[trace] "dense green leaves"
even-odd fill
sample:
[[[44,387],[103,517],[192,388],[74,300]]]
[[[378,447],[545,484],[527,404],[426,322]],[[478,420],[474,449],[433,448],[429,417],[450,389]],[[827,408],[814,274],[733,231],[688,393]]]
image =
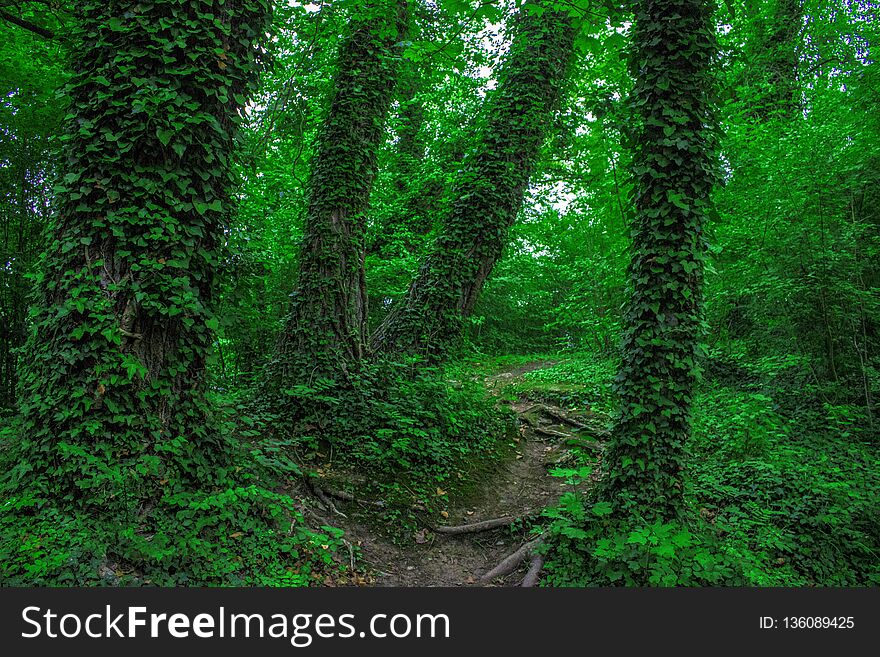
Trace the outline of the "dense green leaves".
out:
[[[270,29],[264,0],[67,2],[74,12],[49,14],[43,2],[21,2],[18,23],[0,14],[0,219],[0,404],[12,407],[18,382],[20,419],[0,425],[7,509],[0,518],[2,577],[13,583],[310,584],[350,562],[333,560],[340,532],[321,527],[311,496],[322,477],[385,505],[362,505],[379,524],[402,527],[435,510],[436,490],[473,494],[506,457],[507,425],[494,403],[510,394],[581,408],[605,451],[564,450],[559,475],[597,485],[551,503],[544,518],[548,584],[861,584],[877,582],[877,405],[880,389],[877,184],[880,171],[876,8],[869,3],[774,0],[729,0],[718,7],[690,0],[462,2],[278,2]],[[537,352],[544,365],[495,398],[473,377],[488,364]]]

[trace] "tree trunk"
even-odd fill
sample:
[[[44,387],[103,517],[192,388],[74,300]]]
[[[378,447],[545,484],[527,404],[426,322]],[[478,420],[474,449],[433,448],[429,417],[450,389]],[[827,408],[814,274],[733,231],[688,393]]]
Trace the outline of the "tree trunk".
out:
[[[769,12],[769,20],[765,19],[762,12],[755,17],[756,34],[753,40],[750,71],[760,78],[751,83],[758,91],[752,102],[754,118],[760,122],[774,117],[791,119],[795,117],[801,106],[800,90],[797,83],[798,65],[798,42],[803,24],[804,10],[800,0],[774,0]],[[768,10],[762,7],[761,12]]]
[[[365,350],[365,323],[367,308],[364,269],[365,245],[365,216],[377,167],[377,153],[384,135],[384,122],[393,94],[398,58],[394,51],[406,28],[406,0],[380,0],[362,11],[341,51],[331,105],[319,137],[313,168],[305,232],[300,252],[299,279],[292,296],[292,302],[272,360],[266,367],[263,393],[271,396],[300,384],[309,385],[320,379],[345,383],[361,361]]]
[[[704,225],[717,172],[714,156],[714,121],[710,101],[711,79],[708,71],[715,51],[711,5],[697,0],[640,0],[636,5],[632,60],[635,83],[629,102],[634,114],[631,132],[635,215],[632,227],[632,258],[629,270],[631,295],[625,312],[621,367],[616,386],[620,401],[620,415],[607,448],[604,463],[606,470],[600,494],[621,514],[636,513],[647,519],[675,519],[684,507],[682,474],[685,458],[685,444],[690,432],[690,410],[695,382],[698,343],[702,322],[702,286],[704,255]]]
[[[533,167],[557,106],[572,54],[575,32],[569,14],[548,9],[540,13],[529,13],[519,16],[517,30],[507,61],[499,77],[498,89],[488,100],[483,117],[484,125],[475,148],[466,159],[453,192],[452,208],[441,233],[425,258],[404,299],[398,301],[372,337],[371,346],[376,350],[424,356],[431,360],[441,359],[460,336],[463,319],[469,315],[486,280],[505,246],[509,229],[516,219]]]
[[[37,285],[38,297],[22,380],[22,458],[15,472],[38,494],[87,505],[128,504],[183,486],[209,486],[228,466],[228,448],[212,424],[206,400],[205,365],[217,322],[213,312],[214,273],[220,254],[220,240],[231,202],[230,158],[244,95],[252,83],[269,9],[267,0],[232,0],[183,4],[174,0],[108,0],[78,4],[79,48],[75,51],[61,164],[65,176],[56,188],[55,211]]]

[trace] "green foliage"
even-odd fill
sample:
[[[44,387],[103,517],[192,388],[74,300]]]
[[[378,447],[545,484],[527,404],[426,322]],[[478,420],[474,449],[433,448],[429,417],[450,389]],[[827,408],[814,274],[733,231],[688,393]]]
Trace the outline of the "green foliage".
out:
[[[772,398],[766,394],[743,392],[734,392],[723,390],[706,394],[694,414],[693,429],[694,435],[697,440],[702,436],[709,436],[718,441],[715,448],[730,450],[729,454],[723,455],[733,458],[744,458],[765,455],[771,443],[786,439],[789,429],[787,421],[779,414]]]
[[[537,390],[545,398],[553,398],[564,406],[584,406],[591,410],[608,413],[614,408],[614,398],[610,381],[617,363],[606,358],[598,357],[592,353],[571,354],[567,353],[559,363],[523,374],[524,383],[515,387],[517,391]]]
[[[264,0],[113,0],[103,3],[18,2],[22,17],[52,32],[49,36],[0,20],[0,406],[11,407],[18,378],[22,415],[3,410],[0,449],[4,504],[0,517],[0,578],[16,584],[311,584],[337,572],[338,531],[317,528],[296,484],[323,473],[340,489],[386,503],[366,512],[368,523],[409,532],[421,514],[468,495],[507,457],[508,423],[494,405],[526,398],[593,412],[597,437],[619,409],[619,428],[601,461],[566,462],[556,473],[575,481],[607,477],[587,498],[567,496],[544,517],[549,547],[545,583],[553,585],[865,585],[878,583],[877,398],[880,393],[879,69],[876,8],[869,3],[805,0],[724,1],[723,6],[680,0],[645,0],[632,5],[571,1],[405,3],[394,0],[276,4],[270,40]],[[536,362],[547,366],[503,380],[492,367]],[[429,362],[377,356],[365,343],[383,353],[427,353]],[[35,292],[35,312],[28,318],[25,300]]]
[[[345,570],[336,554],[346,553],[340,539],[341,531],[330,527],[314,530],[308,526],[291,498],[251,485],[209,493],[169,496],[155,509],[149,523],[126,522],[118,516],[97,517],[74,510],[65,511],[28,498],[10,497],[5,500],[0,527],[0,577],[5,585],[32,586],[158,585],[165,586],[306,586],[319,582],[327,575]]]
[[[0,195],[0,407],[12,407],[15,401],[19,370],[18,353],[26,338],[28,308],[31,285],[27,278],[42,247],[42,227],[50,211],[51,188],[56,163],[51,153],[51,142],[58,133],[64,112],[63,101],[55,95],[57,88],[63,85],[67,74],[68,47],[62,43],[41,38],[5,23],[0,23],[0,79],[2,99],[0,106]]]
[[[468,377],[453,380],[440,368],[426,366],[414,358],[403,362],[379,361],[364,368],[351,390],[342,394],[331,380],[318,380],[309,385],[297,385],[285,391],[291,402],[312,412],[302,416],[290,431],[300,452],[314,457],[317,452],[332,453],[338,463],[368,471],[382,478],[401,475],[418,479],[425,485],[444,483],[460,475],[477,462],[492,457],[498,442],[505,435],[505,421],[495,408],[495,401],[481,384]]]
[[[611,503],[569,493],[544,513],[549,519],[548,585],[670,585],[847,586],[876,584],[879,575],[876,556],[879,552],[877,446],[874,440],[841,439],[840,424],[857,427],[860,421],[847,418],[847,411],[814,406],[785,409],[775,401],[792,393],[788,388],[800,383],[788,370],[806,368],[802,361],[755,362],[739,357],[740,374],[736,379],[708,377],[696,396],[686,489],[687,522],[613,517]],[[611,363],[600,369],[588,362],[582,370],[598,377],[584,382],[590,388],[609,384]],[[559,470],[556,474],[576,482],[590,477],[596,464],[589,461],[578,467]],[[763,393],[745,392],[743,387],[761,389]],[[565,368],[576,370],[575,361]]]
[[[548,530],[554,535],[552,558],[548,566],[546,584],[552,586],[715,586],[744,584],[738,555],[729,553],[720,545],[717,537],[703,527],[693,528],[678,522],[649,521],[630,518],[622,520],[613,516],[611,503],[601,502],[586,508],[574,494],[568,493],[547,514],[552,520]]]

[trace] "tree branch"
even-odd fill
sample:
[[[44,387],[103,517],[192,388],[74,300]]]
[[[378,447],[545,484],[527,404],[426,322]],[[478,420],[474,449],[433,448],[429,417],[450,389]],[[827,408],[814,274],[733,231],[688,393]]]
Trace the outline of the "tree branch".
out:
[[[7,11],[0,10],[0,18],[8,22],[47,39],[54,39],[55,35],[54,32],[8,13]]]

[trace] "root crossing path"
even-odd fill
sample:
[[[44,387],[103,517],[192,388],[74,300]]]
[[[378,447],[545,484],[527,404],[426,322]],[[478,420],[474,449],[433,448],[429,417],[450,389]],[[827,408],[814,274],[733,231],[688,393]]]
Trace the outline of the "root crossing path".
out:
[[[362,564],[372,571],[370,580],[373,586],[516,586],[536,584],[541,564],[540,557],[533,555],[534,537],[524,529],[518,519],[539,516],[544,508],[553,504],[567,491],[584,490],[591,485],[592,480],[575,486],[549,472],[556,467],[574,464],[572,449],[601,454],[605,418],[586,411],[568,411],[537,399],[531,394],[520,396],[511,406],[520,421],[519,437],[514,438],[514,456],[484,481],[478,495],[471,499],[469,506],[448,509],[445,527],[424,528],[413,531],[410,540],[396,542],[354,519],[353,514],[333,519],[345,530],[347,539],[360,550]],[[487,386],[496,390],[521,380],[522,374],[552,364],[538,361],[487,378]]]

